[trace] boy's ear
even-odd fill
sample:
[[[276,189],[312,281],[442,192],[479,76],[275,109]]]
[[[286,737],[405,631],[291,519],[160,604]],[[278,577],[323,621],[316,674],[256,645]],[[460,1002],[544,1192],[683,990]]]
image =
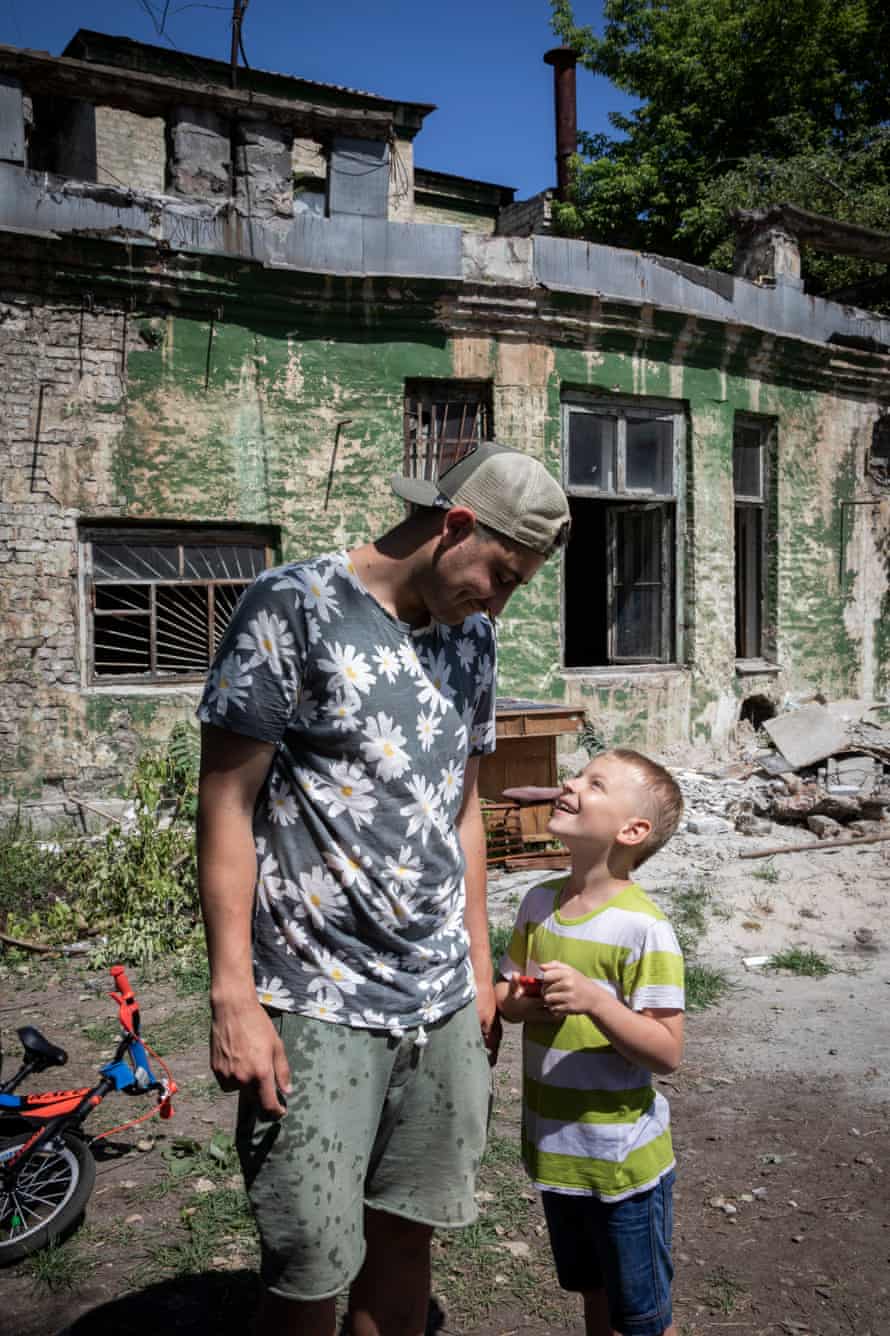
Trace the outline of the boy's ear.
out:
[[[616,842],[628,846],[635,846],[640,844],[648,837],[652,830],[652,822],[641,816],[630,818],[616,835]]]

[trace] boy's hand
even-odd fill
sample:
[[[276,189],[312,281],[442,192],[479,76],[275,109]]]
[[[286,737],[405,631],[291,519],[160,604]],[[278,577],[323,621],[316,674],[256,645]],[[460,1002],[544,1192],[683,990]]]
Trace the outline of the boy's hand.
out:
[[[560,1016],[575,1014],[592,1014],[603,992],[587,977],[570,965],[559,962],[551,962],[541,966],[542,980],[542,1000],[553,1015]]]

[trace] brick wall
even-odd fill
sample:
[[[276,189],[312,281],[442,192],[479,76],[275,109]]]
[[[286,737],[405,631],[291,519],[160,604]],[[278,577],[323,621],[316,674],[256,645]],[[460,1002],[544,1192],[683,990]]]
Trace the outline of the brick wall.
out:
[[[96,156],[96,180],[101,183],[126,186],[154,193],[164,193],[166,181],[166,158],[165,125],[163,118],[142,116],[128,111],[96,106],[95,111]]]

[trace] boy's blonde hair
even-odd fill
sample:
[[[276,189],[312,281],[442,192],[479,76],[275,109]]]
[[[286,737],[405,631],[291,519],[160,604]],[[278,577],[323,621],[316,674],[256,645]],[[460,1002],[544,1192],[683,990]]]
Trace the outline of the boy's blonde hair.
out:
[[[684,804],[681,790],[673,777],[664,767],[637,751],[626,748],[613,748],[603,754],[616,758],[634,769],[641,782],[641,790],[643,797],[640,815],[651,822],[652,829],[644,841],[639,845],[634,867],[638,867],[659,850],[676,831],[682,816]]]

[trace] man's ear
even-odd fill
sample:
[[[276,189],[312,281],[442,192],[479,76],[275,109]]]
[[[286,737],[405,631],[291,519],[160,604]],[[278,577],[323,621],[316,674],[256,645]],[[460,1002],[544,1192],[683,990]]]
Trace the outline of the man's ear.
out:
[[[652,822],[642,816],[632,818],[626,822],[616,836],[616,841],[626,846],[636,846],[645,841],[652,831]]]
[[[469,507],[457,505],[446,510],[442,536],[452,543],[457,543],[469,537],[476,528],[477,521],[475,512]]]

